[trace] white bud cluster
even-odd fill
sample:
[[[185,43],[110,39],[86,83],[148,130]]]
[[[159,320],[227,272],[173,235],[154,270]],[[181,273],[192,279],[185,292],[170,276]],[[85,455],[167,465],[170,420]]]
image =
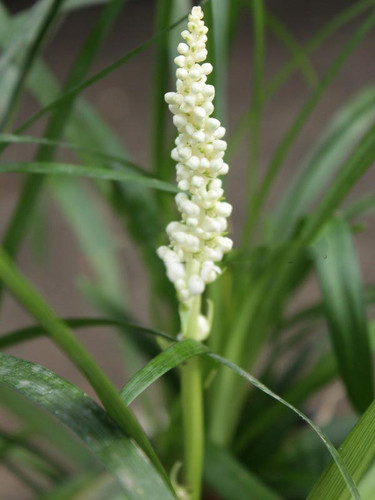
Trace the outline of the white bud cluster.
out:
[[[193,7],[189,16],[188,29],[181,34],[185,42],[178,45],[179,56],[175,57],[177,84],[177,92],[169,92],[164,96],[173,115],[173,121],[179,133],[175,142],[176,146],[172,151],[171,156],[177,163],[176,169],[178,186],[183,192],[176,195],[176,203],[181,216],[181,222],[171,222],[166,228],[170,241],[169,247],[163,246],[158,249],[158,254],[166,264],[168,278],[174,283],[180,300],[184,302],[196,295],[202,294],[206,284],[214,281],[221,272],[216,263],[222,260],[223,254],[232,249],[232,240],[225,236],[227,228],[227,219],[231,214],[232,206],[223,200],[222,181],[217,177],[228,173],[228,166],[223,159],[227,144],[223,139],[225,131],[219,120],[210,116],[214,110],[213,101],[216,89],[207,82],[207,77],[213,70],[211,63],[204,63],[207,56],[206,44],[208,28],[204,25],[202,7]]]

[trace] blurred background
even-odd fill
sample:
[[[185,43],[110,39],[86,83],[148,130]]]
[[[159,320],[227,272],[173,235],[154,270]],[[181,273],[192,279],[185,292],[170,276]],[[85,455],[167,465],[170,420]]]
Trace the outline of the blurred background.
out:
[[[59,209],[47,191],[41,203],[44,225],[36,224],[29,233],[18,259],[21,267],[62,317],[84,316],[92,314],[90,306],[78,291],[81,282],[90,278],[90,267]],[[150,146],[147,142],[151,125],[151,109],[154,49],[150,47],[82,94],[99,112],[119,137],[135,162],[148,168]],[[327,92],[304,129],[287,160],[272,197],[276,198],[280,189],[288,182],[334,111],[360,89],[373,83],[375,76],[375,32],[371,32],[349,59]],[[154,0],[132,0],[124,8],[94,65],[92,72],[99,70],[147,39],[154,33]],[[230,135],[249,101],[251,82],[251,53],[252,39],[251,18],[244,12],[237,27],[228,72],[228,107],[224,125]],[[353,2],[344,0],[318,0],[301,2],[297,0],[268,0],[267,6],[286,26],[302,46],[326,22]],[[283,134],[309,94],[309,89],[301,75],[296,72],[265,107],[261,164],[265,166]],[[70,14],[57,26],[44,50],[45,61],[60,82],[64,79],[77,51],[98,15],[101,7],[90,7]],[[120,257],[134,312],[140,322],[147,324],[148,291],[139,257],[120,226],[103,207],[104,216],[115,235],[116,251]],[[64,356],[46,339],[29,342],[12,349],[9,353],[40,363],[72,381],[91,394],[88,384]],[[79,335],[118,387],[122,386],[126,379],[116,339],[102,328],[93,335],[83,334]],[[231,162],[228,178],[228,198],[234,206],[232,222],[234,241],[244,218],[246,145],[244,142]],[[320,77],[363,17],[342,29],[311,56],[316,75]],[[15,205],[22,179],[13,173],[0,176],[0,235],[4,229]],[[369,219],[367,230],[358,235],[357,241],[365,283],[375,279],[373,221]],[[7,296],[2,309],[0,328],[1,334],[30,323],[28,316]],[[267,40],[266,77],[271,78],[288,58],[287,49],[270,33]],[[1,500],[27,500],[28,492],[0,465]],[[12,161],[30,159],[35,150],[34,146],[14,145],[7,149],[4,158]],[[21,102],[20,124],[40,106],[27,94]],[[34,2],[11,0],[2,3],[13,15],[31,6]],[[308,304],[316,297],[316,284],[311,280],[297,301]],[[352,194],[364,192],[374,185],[375,174],[370,172],[363,178]],[[324,401],[330,399],[322,393],[316,418],[317,423],[324,423]],[[27,133],[41,136],[45,122],[41,120]],[[334,391],[338,401],[344,397],[340,384],[335,382]],[[0,425],[10,425],[6,415],[0,415]],[[314,414],[316,404],[312,400],[309,410]],[[70,156],[59,153],[62,159]],[[87,183],[88,192],[94,195]],[[171,80],[171,91],[175,83]]]

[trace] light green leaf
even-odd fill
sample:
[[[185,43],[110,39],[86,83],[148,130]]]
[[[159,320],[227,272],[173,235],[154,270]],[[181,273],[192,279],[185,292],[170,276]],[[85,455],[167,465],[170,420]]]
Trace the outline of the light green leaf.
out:
[[[327,437],[317,425],[303,413],[295,407],[276,394],[268,388],[257,379],[245,371],[235,364],[224,358],[213,353],[206,354],[220,364],[225,366],[263,392],[287,407],[303,419],[317,434],[331,455],[337,468],[334,467],[336,474],[342,481],[344,483],[354,499],[361,500],[356,486],[353,479],[348,470],[346,463]],[[322,496],[320,498],[334,498],[336,497]]]
[[[120,392],[121,397],[128,406],[140,394],[148,387],[159,378],[173,368],[179,365],[188,359],[199,354],[206,352],[206,347],[189,339],[185,339],[170,346],[164,351],[150,361],[133,376]]]
[[[291,181],[276,210],[272,221],[271,236],[272,240],[277,241],[290,237],[296,227],[299,218],[309,209],[311,204],[326,186],[331,178],[337,171],[348,154],[372,125],[375,121],[375,89],[371,88],[361,92],[340,110],[323,133],[317,144],[304,161],[301,167]]]
[[[359,482],[375,458],[375,402],[373,402],[366,411],[346,438],[340,447],[340,454],[347,465],[349,472],[355,481]],[[307,500],[320,500],[323,498],[331,498],[337,500],[348,500],[350,497],[344,483],[342,478],[332,461],[325,470],[309,495]]]

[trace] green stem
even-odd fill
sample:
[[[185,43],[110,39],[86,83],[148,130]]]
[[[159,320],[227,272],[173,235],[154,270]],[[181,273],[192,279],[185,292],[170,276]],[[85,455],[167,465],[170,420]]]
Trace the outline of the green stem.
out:
[[[190,494],[190,500],[200,500],[201,496],[202,470],[203,466],[204,446],[204,427],[202,387],[200,361],[199,357],[195,357],[188,360],[181,368],[181,390],[184,433],[185,475],[185,480],[187,488]],[[183,328],[183,334],[184,338],[195,338],[197,333],[198,319],[201,307],[201,296],[197,296],[193,300],[188,312],[184,315]]]
[[[184,428],[185,468],[185,479],[188,490],[191,494],[190,500],[199,500],[201,497],[201,489],[203,458],[203,412],[202,391],[200,361],[199,357],[194,357],[187,361],[181,370],[182,405]]]

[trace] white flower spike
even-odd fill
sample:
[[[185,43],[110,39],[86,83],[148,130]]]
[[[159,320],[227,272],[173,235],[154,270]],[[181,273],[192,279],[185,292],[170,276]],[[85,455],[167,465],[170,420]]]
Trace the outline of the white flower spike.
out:
[[[175,58],[177,83],[177,92],[169,92],[164,96],[173,115],[173,122],[179,133],[175,142],[176,146],[172,151],[171,156],[177,163],[176,169],[178,186],[183,192],[177,194],[175,200],[182,219],[178,222],[171,222],[166,229],[170,242],[169,246],[163,246],[158,249],[158,255],[165,263],[168,277],[174,284],[180,301],[187,304],[194,297],[203,293],[207,284],[213,282],[222,271],[216,264],[223,259],[223,254],[230,251],[232,247],[232,240],[225,236],[227,228],[227,219],[231,214],[232,206],[223,200],[222,181],[217,177],[228,173],[228,166],[223,159],[227,144],[223,139],[226,131],[218,119],[211,117],[214,107],[212,103],[215,93],[215,88],[207,83],[207,77],[213,70],[211,63],[204,63],[207,56],[206,44],[208,28],[204,24],[202,7],[193,7],[189,16],[188,29],[183,31],[181,35],[185,42],[178,45],[177,49],[180,55]]]

